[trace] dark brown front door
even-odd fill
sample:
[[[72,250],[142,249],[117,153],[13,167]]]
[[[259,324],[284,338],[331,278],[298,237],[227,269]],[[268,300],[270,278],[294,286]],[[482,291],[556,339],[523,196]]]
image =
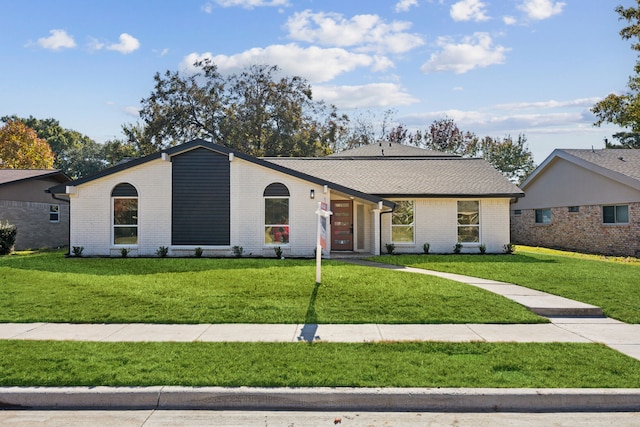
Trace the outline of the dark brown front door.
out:
[[[332,238],[331,243],[331,250],[340,251],[353,251],[353,206],[351,200],[333,200],[331,203],[332,218],[331,227]]]

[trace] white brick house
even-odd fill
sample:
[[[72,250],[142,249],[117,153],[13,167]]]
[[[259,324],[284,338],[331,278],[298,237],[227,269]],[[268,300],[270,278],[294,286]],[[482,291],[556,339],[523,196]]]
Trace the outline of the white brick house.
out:
[[[313,256],[316,245],[317,202],[325,202],[333,212],[327,232],[327,255],[341,251],[368,254],[385,253],[385,244],[394,243],[397,252],[422,252],[424,243],[429,243],[433,252],[451,252],[458,241],[462,243],[464,252],[478,252],[479,245],[485,245],[487,252],[501,252],[509,240],[509,202],[524,194],[482,159],[466,159],[397,144],[374,145],[322,158],[255,158],[200,139],[142,158],[133,160],[81,179],[49,189],[54,193],[68,195],[71,203],[70,246],[84,247],[83,256],[119,256],[124,247],[133,256],[154,256],[160,247],[169,247],[169,256],[192,256],[197,248],[202,248],[204,256],[232,256],[234,246],[242,246],[245,255],[275,256],[275,248],[280,248],[285,256]]]

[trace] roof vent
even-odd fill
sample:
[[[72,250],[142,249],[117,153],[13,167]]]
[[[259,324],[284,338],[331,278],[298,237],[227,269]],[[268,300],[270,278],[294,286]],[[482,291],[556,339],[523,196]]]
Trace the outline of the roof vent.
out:
[[[618,157],[619,160],[621,161],[625,161],[623,156]]]

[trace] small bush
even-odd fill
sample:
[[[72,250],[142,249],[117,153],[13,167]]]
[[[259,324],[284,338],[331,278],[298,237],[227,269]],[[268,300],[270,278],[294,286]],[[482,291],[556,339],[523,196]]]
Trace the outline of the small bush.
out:
[[[430,249],[430,244],[428,243],[424,243],[423,246],[423,250],[424,254],[428,254]]]
[[[195,257],[199,258],[202,257],[203,253],[203,249],[199,247],[196,247],[194,253]]]
[[[277,258],[279,259],[283,259],[283,253],[282,248],[278,246],[279,247],[275,247],[274,250],[275,253]]]
[[[232,248],[233,254],[234,252],[235,257],[242,257],[243,253],[243,247],[241,246],[233,246]]]
[[[395,244],[392,243],[389,243],[385,244],[385,245],[387,252],[387,254],[392,255],[394,254],[395,248]]]
[[[455,254],[459,254],[461,253],[462,245],[463,247],[462,243],[459,242],[454,245],[453,253],[454,252]]]
[[[479,250],[481,254],[485,254],[486,252],[486,246],[485,244],[481,244],[479,247]]]
[[[511,243],[508,243],[504,245],[503,248],[504,253],[508,254],[512,254],[513,253],[515,249],[515,245]]]
[[[83,246],[73,246],[72,248],[72,252],[75,257],[81,257],[83,252],[84,248]]]
[[[123,257],[123,258],[128,256],[130,250],[127,248],[123,248],[119,251],[121,252],[121,257]]]
[[[0,223],[0,255],[6,255],[11,253],[13,249],[15,243],[17,232],[17,228],[13,225],[6,222],[4,225]]]
[[[169,248],[165,246],[160,246],[156,252],[156,253],[159,257],[163,257],[163,258],[167,256],[169,251]]]

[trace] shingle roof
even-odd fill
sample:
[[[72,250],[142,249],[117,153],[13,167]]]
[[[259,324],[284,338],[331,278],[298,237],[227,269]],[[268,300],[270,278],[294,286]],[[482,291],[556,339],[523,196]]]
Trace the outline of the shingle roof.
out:
[[[445,153],[437,151],[425,149],[413,146],[385,141],[382,141],[377,143],[366,145],[351,149],[342,151],[331,155],[328,157],[403,157],[461,157],[457,155]]]
[[[0,169],[0,185],[2,185],[30,179],[38,179],[50,177],[59,182],[66,182],[70,180],[64,173],[59,170],[51,169]]]
[[[611,149],[591,150],[565,149],[564,152],[596,165],[627,176],[640,181],[640,150],[636,149]]]
[[[320,158],[265,158],[270,162],[311,175],[316,176],[365,193],[378,195],[384,197],[415,195],[436,197],[461,196],[523,196],[522,191],[496,170],[489,163],[482,159],[452,158],[430,158],[426,157],[409,159],[383,158],[376,157],[372,158],[330,157]]]
[[[589,149],[555,149],[522,184],[522,188],[526,188],[530,183],[536,180],[538,176],[552,163],[558,158],[563,159],[570,162],[634,188],[640,189],[640,150],[636,149],[601,149],[597,150]]]

